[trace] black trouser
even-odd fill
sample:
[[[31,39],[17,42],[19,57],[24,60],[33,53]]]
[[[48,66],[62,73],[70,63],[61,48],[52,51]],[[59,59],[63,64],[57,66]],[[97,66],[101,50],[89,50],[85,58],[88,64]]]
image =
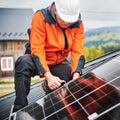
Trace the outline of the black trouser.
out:
[[[30,54],[25,54],[25,55],[18,58],[15,64],[15,83],[16,97],[14,103],[14,108],[13,110],[14,112],[26,106],[27,105],[28,105],[27,95],[29,94],[31,81],[31,76],[34,77],[32,76],[38,75],[38,71],[34,63],[32,58],[31,58]],[[71,80],[71,70],[70,63],[67,61],[65,61],[61,63],[53,66],[49,66],[50,70],[52,74],[59,77],[67,82],[70,80]]]

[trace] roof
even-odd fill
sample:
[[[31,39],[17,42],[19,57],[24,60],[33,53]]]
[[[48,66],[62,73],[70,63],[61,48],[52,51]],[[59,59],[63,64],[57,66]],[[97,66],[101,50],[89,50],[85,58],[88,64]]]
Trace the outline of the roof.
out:
[[[28,39],[27,33],[27,29],[30,28],[32,17],[34,13],[32,9],[29,8],[25,9],[21,8],[23,9],[11,8],[0,8],[0,40],[7,40],[22,39]]]
[[[15,98],[15,94],[14,92],[10,94],[1,98],[0,99],[0,118],[4,120],[8,119],[9,115],[10,115],[10,111],[11,107],[13,104]],[[106,62],[115,57],[119,55],[120,55],[120,50],[117,51],[109,54],[108,54],[98,59],[92,61],[85,64],[85,67],[83,71],[83,74],[87,73],[87,72],[96,67],[99,66],[105,62]],[[28,97],[29,104],[30,104],[45,96],[45,94],[41,87],[41,83],[43,83],[41,82],[39,83],[38,83],[32,86],[31,89],[30,93]]]
[[[74,80],[71,80],[59,88],[48,94],[42,98],[41,98],[16,112],[10,114],[10,118],[16,120],[68,120],[119,120],[120,118],[120,66],[120,55],[115,57],[115,56],[111,59],[104,62],[98,66],[96,66],[80,77]]]

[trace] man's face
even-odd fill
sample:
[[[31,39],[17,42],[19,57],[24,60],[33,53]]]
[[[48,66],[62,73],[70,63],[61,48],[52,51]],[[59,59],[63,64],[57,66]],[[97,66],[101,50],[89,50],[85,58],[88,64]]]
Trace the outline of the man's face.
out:
[[[57,10],[55,10],[56,18],[57,22],[61,28],[67,28],[72,24],[74,23],[66,22],[60,18],[60,17],[57,12]]]

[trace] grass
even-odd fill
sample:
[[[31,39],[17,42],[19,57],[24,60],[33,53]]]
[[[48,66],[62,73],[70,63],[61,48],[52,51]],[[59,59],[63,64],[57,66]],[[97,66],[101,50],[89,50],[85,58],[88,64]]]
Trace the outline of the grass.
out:
[[[7,81],[1,80],[0,79],[0,84],[14,84],[14,81],[12,80]],[[34,84],[40,81],[40,79],[33,79],[32,78],[31,83]]]
[[[14,85],[10,87],[6,86],[8,87],[3,87],[1,88],[0,86],[0,97],[2,97],[13,92],[14,92]]]
[[[14,92],[14,80],[13,79],[3,80],[0,79],[0,97],[2,97],[6,95],[12,93],[10,92]],[[42,80],[41,78],[37,77],[36,78],[32,78],[31,83],[32,84],[34,84]]]
[[[4,81],[0,80],[0,84],[14,84],[14,82],[12,81]]]

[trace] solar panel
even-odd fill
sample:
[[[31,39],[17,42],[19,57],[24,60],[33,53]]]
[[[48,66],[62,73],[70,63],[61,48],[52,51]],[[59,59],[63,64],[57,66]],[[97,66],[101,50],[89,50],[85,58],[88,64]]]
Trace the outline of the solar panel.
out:
[[[33,103],[31,105],[27,106],[15,114],[14,119],[19,120],[71,120],[119,120],[120,118],[120,67],[120,56],[117,57],[96,68],[87,73],[80,78],[75,80],[70,81],[70,82],[65,84],[65,85],[49,94]]]

